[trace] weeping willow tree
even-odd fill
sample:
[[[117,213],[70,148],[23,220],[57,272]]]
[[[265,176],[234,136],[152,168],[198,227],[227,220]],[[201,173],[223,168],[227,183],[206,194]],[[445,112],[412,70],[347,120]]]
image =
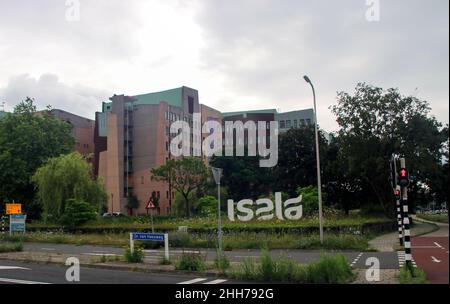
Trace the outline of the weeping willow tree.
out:
[[[93,178],[91,165],[87,162],[83,156],[78,153],[73,153],[49,159],[43,166],[38,169],[32,179],[37,189],[37,196],[43,207],[43,217],[45,221],[50,218],[57,221],[64,213],[67,201],[71,199],[88,202],[96,210],[100,210],[107,200],[107,196],[102,184],[98,179]]]

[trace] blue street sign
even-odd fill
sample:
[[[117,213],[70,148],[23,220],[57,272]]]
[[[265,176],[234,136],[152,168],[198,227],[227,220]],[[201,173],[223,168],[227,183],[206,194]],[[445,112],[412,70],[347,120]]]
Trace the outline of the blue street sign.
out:
[[[165,240],[165,236],[164,234],[156,233],[132,233],[132,240],[141,241],[163,241]]]
[[[11,223],[11,232],[25,232],[25,223]]]
[[[26,218],[25,214],[13,214],[15,215],[10,215],[10,219],[13,220],[25,220],[25,216]]]

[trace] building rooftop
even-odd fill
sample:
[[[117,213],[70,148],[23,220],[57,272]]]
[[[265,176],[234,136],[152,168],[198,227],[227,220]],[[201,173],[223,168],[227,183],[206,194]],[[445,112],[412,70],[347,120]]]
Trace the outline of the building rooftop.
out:
[[[230,112],[226,112],[222,113],[222,116],[225,117],[235,116],[239,115],[250,114],[277,114],[277,110],[275,109],[264,109],[260,110],[252,110],[246,111]]]

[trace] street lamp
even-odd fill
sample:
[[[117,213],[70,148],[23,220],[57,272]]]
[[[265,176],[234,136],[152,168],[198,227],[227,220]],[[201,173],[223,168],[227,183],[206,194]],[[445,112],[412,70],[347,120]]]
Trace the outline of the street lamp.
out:
[[[218,237],[219,257],[218,255],[219,264],[220,266],[220,261],[222,254],[222,230],[221,217],[220,190],[220,183],[221,177],[223,170],[224,169],[220,168],[211,167],[213,174],[214,179],[218,187]]]
[[[318,126],[317,119],[316,98],[315,89],[311,81],[308,76],[304,75],[306,76],[303,77],[306,82],[310,84],[312,89],[314,102],[315,128],[316,153],[317,171],[318,194],[319,208],[319,219],[320,237],[320,241],[322,245],[323,243],[323,226],[322,203],[322,198],[321,183],[320,160],[319,145]]]

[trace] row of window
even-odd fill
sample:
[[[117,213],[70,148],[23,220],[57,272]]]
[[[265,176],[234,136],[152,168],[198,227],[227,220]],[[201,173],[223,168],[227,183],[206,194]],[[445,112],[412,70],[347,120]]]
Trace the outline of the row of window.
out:
[[[280,120],[279,125],[280,129],[283,129],[296,128],[300,126],[304,126],[311,125],[311,119],[298,119],[300,120],[294,119],[293,121],[289,120]]]
[[[83,144],[83,148],[87,148],[85,149],[89,148],[89,144]],[[81,144],[78,142],[76,143],[77,147],[81,147]]]

